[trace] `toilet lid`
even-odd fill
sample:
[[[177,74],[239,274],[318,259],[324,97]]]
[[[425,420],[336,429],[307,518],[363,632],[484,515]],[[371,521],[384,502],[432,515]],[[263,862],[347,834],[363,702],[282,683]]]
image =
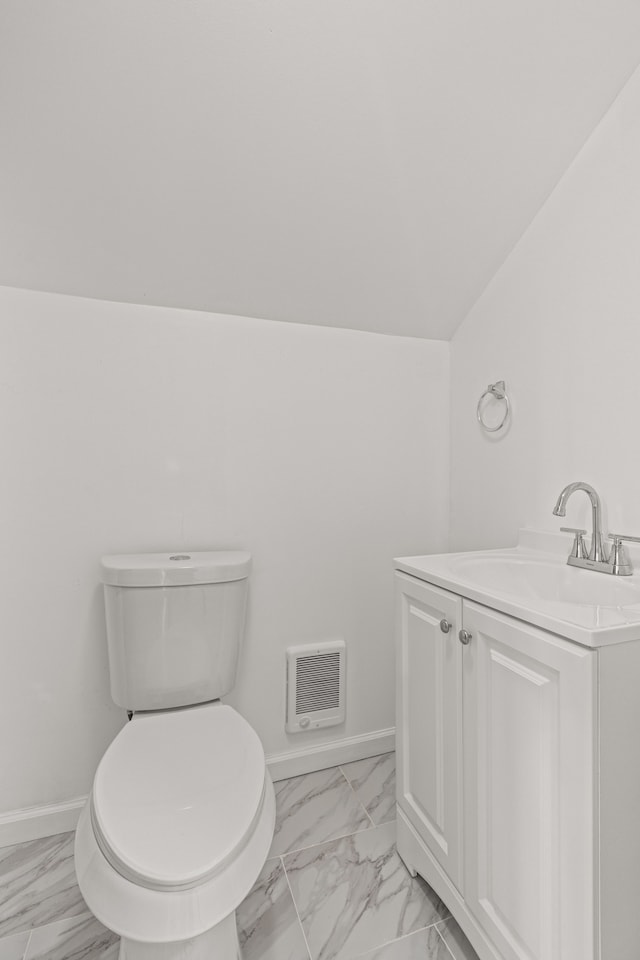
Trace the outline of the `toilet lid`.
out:
[[[99,765],[94,782],[91,800],[91,815],[96,841],[111,864],[119,873],[137,884],[155,889],[177,889],[194,886],[213,876],[238,854],[251,835],[262,808],[265,786],[265,757],[259,738],[247,722],[231,707],[216,703],[183,709],[135,715],[110,745]]]

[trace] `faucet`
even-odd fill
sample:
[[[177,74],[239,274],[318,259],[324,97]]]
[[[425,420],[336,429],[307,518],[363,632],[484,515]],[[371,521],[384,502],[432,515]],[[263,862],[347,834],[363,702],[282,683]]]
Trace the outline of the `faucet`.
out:
[[[561,492],[553,510],[554,515],[564,517],[566,513],[566,503],[573,493],[579,490],[584,491],[590,499],[592,510],[592,539],[588,554],[582,537],[587,531],[575,528],[562,527],[561,530],[574,533],[575,538],[571,553],[567,560],[568,564],[609,574],[626,576],[632,574],[633,568],[624,548],[623,541],[629,541],[640,543],[640,538],[624,535],[610,534],[609,538],[614,542],[610,555],[604,547],[602,540],[601,517],[601,502],[598,494],[592,486],[584,482],[578,481],[567,485]]]
[[[601,504],[599,496],[592,486],[584,482],[578,481],[567,485],[560,494],[553,510],[554,515],[562,517],[566,516],[566,504],[569,498],[575,491],[582,490],[587,494],[591,502],[592,512],[592,533],[591,546],[588,556],[589,560],[598,563],[607,562],[608,558],[602,542],[601,515]]]

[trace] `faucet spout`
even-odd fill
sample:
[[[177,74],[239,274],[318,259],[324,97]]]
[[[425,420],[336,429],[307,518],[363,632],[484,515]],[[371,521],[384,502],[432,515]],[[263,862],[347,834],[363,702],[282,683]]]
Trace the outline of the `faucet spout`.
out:
[[[568,500],[575,491],[582,490],[587,494],[590,500],[592,509],[592,536],[589,555],[589,560],[600,562],[607,562],[607,554],[603,546],[601,523],[601,502],[598,494],[592,486],[584,482],[579,481],[568,484],[561,492],[553,510],[553,515],[564,517],[566,513],[566,505]]]

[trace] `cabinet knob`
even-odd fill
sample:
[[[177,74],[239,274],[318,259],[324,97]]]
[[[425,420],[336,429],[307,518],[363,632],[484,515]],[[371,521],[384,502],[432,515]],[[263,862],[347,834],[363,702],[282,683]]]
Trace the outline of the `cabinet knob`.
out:
[[[468,645],[472,638],[472,634],[468,631],[464,629],[460,629],[458,636],[460,641],[463,645]]]
[[[446,634],[450,631],[452,624],[448,622],[446,618],[443,618],[440,622],[440,628],[442,632]]]

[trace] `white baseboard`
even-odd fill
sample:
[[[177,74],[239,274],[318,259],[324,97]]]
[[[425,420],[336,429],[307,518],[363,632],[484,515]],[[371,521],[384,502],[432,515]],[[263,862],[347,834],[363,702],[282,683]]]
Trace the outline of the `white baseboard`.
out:
[[[267,756],[267,763],[272,779],[276,781],[330,767],[378,755],[395,749],[395,727],[323,744],[313,744],[296,751]],[[81,797],[70,801],[13,811],[0,816],[0,848],[56,834],[75,830],[82,809],[87,798]]]
[[[388,728],[359,736],[337,740],[323,744],[313,744],[296,751],[267,756],[267,763],[272,779],[276,781],[330,767],[378,755],[395,750],[395,728]]]
[[[0,848],[56,834],[75,830],[82,809],[86,801],[87,797],[81,797],[70,801],[13,811],[0,816]]]

